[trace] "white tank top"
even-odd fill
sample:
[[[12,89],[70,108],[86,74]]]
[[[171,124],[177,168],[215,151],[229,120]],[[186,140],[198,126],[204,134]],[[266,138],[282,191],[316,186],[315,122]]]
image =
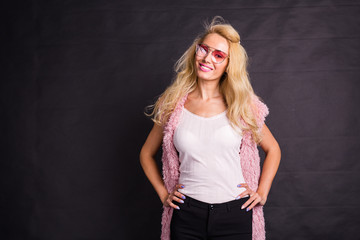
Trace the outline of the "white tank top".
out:
[[[242,173],[239,154],[242,136],[232,128],[226,115],[226,111],[208,118],[199,116],[189,111],[183,107],[177,128],[175,129],[173,141],[176,148],[179,153],[180,167],[180,172],[179,183],[185,185],[184,189],[179,189],[179,192],[198,200],[208,203],[221,203],[234,200],[246,188],[238,188],[237,185],[245,182]]]

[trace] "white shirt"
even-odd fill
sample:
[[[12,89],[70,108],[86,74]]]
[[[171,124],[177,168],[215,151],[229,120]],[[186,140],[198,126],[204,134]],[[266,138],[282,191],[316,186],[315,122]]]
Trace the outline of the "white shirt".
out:
[[[198,200],[208,203],[221,203],[234,200],[246,188],[238,188],[237,185],[245,182],[242,173],[239,154],[242,137],[239,133],[232,128],[226,115],[226,111],[208,118],[199,116],[189,111],[183,107],[177,128],[175,129],[173,142],[176,148],[179,153],[180,171],[179,183],[184,185],[184,189],[179,189],[179,192]]]

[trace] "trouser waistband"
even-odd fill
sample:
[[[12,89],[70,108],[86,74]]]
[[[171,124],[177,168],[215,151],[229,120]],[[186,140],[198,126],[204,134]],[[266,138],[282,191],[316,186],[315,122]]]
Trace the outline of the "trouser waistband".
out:
[[[250,198],[248,197],[244,197],[238,200],[234,200],[222,203],[208,203],[197,200],[188,196],[187,195],[185,201],[184,199],[184,204],[186,204],[189,206],[193,206],[204,209],[228,209],[228,210],[234,207],[240,207]]]

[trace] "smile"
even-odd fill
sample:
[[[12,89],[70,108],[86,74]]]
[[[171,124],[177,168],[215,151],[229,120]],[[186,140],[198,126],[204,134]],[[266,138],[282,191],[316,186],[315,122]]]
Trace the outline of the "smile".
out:
[[[212,69],[212,68],[203,64],[199,63],[199,67],[202,71],[207,72],[208,72],[214,69]]]

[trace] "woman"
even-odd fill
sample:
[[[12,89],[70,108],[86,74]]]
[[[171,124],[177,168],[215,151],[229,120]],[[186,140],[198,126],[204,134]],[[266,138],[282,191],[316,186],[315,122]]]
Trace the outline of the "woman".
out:
[[[265,239],[264,221],[262,207],[266,202],[271,185],[278,168],[281,155],[279,145],[264,122],[269,110],[255,94],[248,78],[247,67],[247,55],[240,43],[240,36],[232,26],[223,22],[222,18],[216,16],[211,23],[176,63],[176,78],[156,102],[152,113],[154,125],[141,150],[140,161],[146,175],[162,201],[164,208],[162,219],[162,240],[191,239]],[[163,179],[153,158],[163,143]],[[261,175],[257,144],[259,144],[266,154]]]

